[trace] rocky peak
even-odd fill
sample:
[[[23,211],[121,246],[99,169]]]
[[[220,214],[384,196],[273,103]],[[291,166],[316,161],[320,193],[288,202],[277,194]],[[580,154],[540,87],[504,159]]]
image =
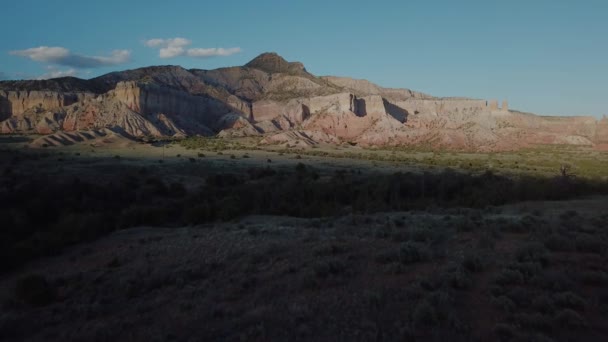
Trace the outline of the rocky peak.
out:
[[[272,52],[268,52],[260,55],[255,58],[245,65],[246,67],[258,69],[270,73],[281,73],[300,74],[304,73],[307,74],[306,70],[303,64],[299,62],[288,62],[282,57],[276,53]]]

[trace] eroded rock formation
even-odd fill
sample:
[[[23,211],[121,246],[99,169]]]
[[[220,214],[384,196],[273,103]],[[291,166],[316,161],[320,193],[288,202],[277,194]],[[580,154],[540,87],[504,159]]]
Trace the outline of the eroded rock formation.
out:
[[[90,80],[67,78],[44,81],[14,81],[0,82],[0,132],[5,133],[36,133],[59,137],[58,142],[80,135],[52,135],[58,132],[101,132],[106,128],[130,137],[152,136],[183,136],[197,134],[229,137],[265,135],[261,142],[308,146],[319,143],[334,143],[348,142],[365,146],[390,145],[424,145],[430,147],[475,150],[491,150],[512,149],[533,144],[572,144],[587,145],[608,144],[608,119],[596,120],[590,117],[542,117],[510,110],[506,100],[499,109],[497,100],[479,100],[463,98],[439,98],[406,89],[383,88],[368,81],[333,76],[317,77],[309,73],[301,62],[288,62],[275,53],[265,53],[243,66],[208,70],[187,70],[177,66],[158,66],[112,73]]]

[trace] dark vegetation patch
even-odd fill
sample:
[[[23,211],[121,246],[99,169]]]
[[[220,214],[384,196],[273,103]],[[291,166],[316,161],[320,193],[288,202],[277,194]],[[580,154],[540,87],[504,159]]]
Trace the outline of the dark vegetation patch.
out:
[[[528,200],[557,200],[608,192],[608,183],[568,177],[546,178],[523,177],[514,179],[487,172],[481,175],[464,174],[448,170],[438,173],[402,173],[369,176],[339,171],[328,177],[320,177],[319,171],[302,163],[297,164],[293,171],[277,170],[270,167],[255,167],[239,173],[217,173],[204,175],[204,184],[198,188],[186,188],[184,183],[128,169],[105,176],[103,183],[84,180],[75,175],[52,177],[42,171],[33,177],[22,178],[17,171],[23,162],[33,159],[44,165],[46,156],[13,152],[11,162],[5,167],[0,190],[0,214],[5,228],[1,231],[1,269],[8,269],[36,257],[55,254],[64,246],[92,239],[117,229],[143,225],[160,226],[175,226],[230,220],[252,214],[293,216],[298,217],[319,217],[339,215],[348,212],[367,214],[377,212],[422,209],[430,207],[468,207],[481,208]],[[544,242],[548,249],[555,250],[575,250],[588,253],[603,253],[603,240],[596,239],[590,234],[578,234],[575,238],[563,237],[556,233]],[[393,235],[396,240],[406,239],[422,243],[431,243],[442,236],[440,231],[426,227],[416,227],[405,236]],[[526,232],[539,226],[539,218],[527,215],[518,223],[509,221],[501,226],[504,232]],[[457,231],[465,233],[475,231],[482,225],[481,218],[469,215],[453,223]],[[405,245],[400,257],[401,261],[427,259],[427,254],[422,246]],[[562,216],[563,225],[567,225],[576,218],[575,212]],[[539,255],[522,255],[521,258],[543,258]],[[397,227],[404,224],[398,220],[393,224]]]
[[[0,214],[3,219],[0,242],[2,272],[17,269],[29,260],[60,253],[67,246],[94,239],[116,230],[138,226],[190,227],[136,238],[115,255],[104,255],[97,269],[55,275],[43,269],[11,279],[11,299],[1,304],[8,314],[0,318],[0,339],[27,340],[31,335],[46,339],[119,339],[127,333],[134,339],[180,340],[195,336],[202,340],[366,340],[543,341],[604,340],[608,314],[608,254],[608,214],[566,208],[557,211],[528,209],[513,214],[512,207],[497,206],[523,201],[568,199],[608,192],[605,183],[576,178],[509,178],[490,174],[472,175],[454,172],[362,175],[352,172],[325,172],[300,163],[288,171],[264,162],[263,166],[220,172],[205,170],[205,160],[184,160],[175,168],[191,170],[190,178],[172,174],[171,164],[131,167],[124,157],[118,169],[105,169],[94,179],[64,171],[74,161],[67,154],[54,175],[31,167],[33,161],[55,160],[55,156],[18,155],[0,175]],[[171,246],[180,252],[195,251],[183,262],[174,262]],[[290,216],[309,219],[276,218],[269,224],[250,215]],[[58,332],[59,321],[69,322],[72,331]],[[100,323],[99,330],[80,329]],[[187,236],[186,240],[174,240],[175,236]],[[22,178],[22,170],[32,174]]]

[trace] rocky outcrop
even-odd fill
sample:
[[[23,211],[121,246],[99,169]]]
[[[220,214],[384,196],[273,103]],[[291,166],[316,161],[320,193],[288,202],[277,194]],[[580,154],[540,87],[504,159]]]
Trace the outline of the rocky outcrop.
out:
[[[37,108],[28,111],[19,116],[13,116],[8,119],[1,122],[0,125],[0,133],[6,134],[15,133],[26,133],[49,134],[57,131],[63,129],[63,121],[65,117],[65,113],[61,110],[57,112],[49,111],[41,111],[41,109]]]
[[[342,141],[336,137],[319,131],[305,131],[292,131],[282,132],[272,135],[267,136],[266,138],[262,139],[260,143],[266,145],[282,145],[286,147],[305,147],[303,148],[319,145],[320,143],[329,144],[338,144]]]
[[[416,98],[420,99],[429,98],[429,99],[434,98],[429,95],[407,89],[384,88],[366,80],[361,80],[344,77],[325,76],[320,78],[341,88],[344,91],[350,92],[358,96],[379,95],[392,102],[400,101],[404,101],[411,98]]]
[[[94,146],[102,146],[108,144],[112,144],[114,147],[118,143],[126,146],[132,143],[129,137],[119,130],[114,130],[105,128],[96,130],[72,132],[66,132],[62,131],[50,134],[39,138],[30,143],[30,146],[35,147],[43,147],[66,146],[85,142]]]
[[[36,108],[43,109],[41,110],[65,107],[77,102],[97,96],[92,93],[63,93],[51,91],[10,91],[0,90],[0,117],[20,116],[28,110]]]
[[[62,127],[63,131],[73,131],[97,129],[108,127],[113,128],[120,128],[133,137],[150,136],[159,136],[163,135],[163,131],[139,113],[130,109],[125,103],[113,99],[99,98],[94,100],[82,102],[65,108],[65,116],[63,120]]]
[[[216,124],[217,129],[220,130],[219,137],[236,137],[251,136],[260,135],[261,131],[256,127],[248,120],[242,116],[235,114],[227,114],[222,117]]]
[[[113,98],[123,103],[130,109],[148,118],[162,114],[187,134],[205,134],[209,131],[209,127],[213,127],[222,116],[231,113],[243,114],[227,104],[210,97],[192,95],[185,92],[152,84],[141,84],[133,82],[119,82],[114,90],[110,91],[105,97],[112,99]]]
[[[439,116],[452,114],[453,113],[461,113],[479,114],[486,111],[486,101],[484,100],[463,99],[455,98],[431,99],[424,99],[412,98],[402,101],[398,101],[394,103],[397,107],[405,109],[409,113],[416,115],[422,113],[428,113]]]

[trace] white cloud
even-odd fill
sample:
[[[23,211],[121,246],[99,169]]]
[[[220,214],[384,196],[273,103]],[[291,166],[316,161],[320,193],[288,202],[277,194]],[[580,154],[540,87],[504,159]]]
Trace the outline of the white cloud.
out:
[[[167,40],[161,39],[149,39],[151,40],[144,41],[144,45],[148,46],[146,47],[151,47],[151,48],[165,45],[165,41]]]
[[[184,38],[176,37],[178,38],[166,39],[151,39],[144,42],[145,45],[152,48],[160,48],[159,52],[159,56],[164,59],[177,57],[185,54],[185,48],[191,44],[190,40]]]
[[[175,46],[168,46],[170,47],[161,48],[159,54],[161,58],[165,59],[172,58],[183,55],[184,53],[184,49],[183,47]]]
[[[144,42],[145,45],[152,48],[157,47],[182,47],[187,46],[191,44],[191,41],[187,39],[178,37],[177,38],[165,39],[151,39]]]
[[[187,55],[191,57],[195,57],[202,58],[217,56],[229,56],[241,52],[241,49],[237,47],[233,48],[196,48],[187,50]]]
[[[72,68],[65,70],[60,70],[54,67],[48,67],[48,72],[44,74],[37,77],[36,78],[36,79],[41,80],[63,77],[72,77],[76,76],[78,73],[77,69]]]
[[[10,51],[11,56],[12,55],[28,58],[35,61],[48,63],[76,68],[94,68],[122,64],[128,62],[130,58],[130,52],[127,50],[115,50],[108,56],[89,56],[72,53],[68,49],[61,47],[52,47],[43,46],[22,50]]]
[[[241,49],[237,47],[233,48],[197,48],[185,49],[193,43],[189,39],[177,37],[178,38],[162,39],[157,38],[144,41],[144,45],[151,48],[159,48],[159,57],[165,59],[181,56],[186,56],[198,58],[204,58],[218,56],[229,56],[241,52]]]
[[[32,48],[24,50],[11,51],[9,54],[23,57],[27,57],[35,61],[46,62],[64,59],[70,55],[69,50],[61,47],[52,47],[40,46],[42,47]]]

